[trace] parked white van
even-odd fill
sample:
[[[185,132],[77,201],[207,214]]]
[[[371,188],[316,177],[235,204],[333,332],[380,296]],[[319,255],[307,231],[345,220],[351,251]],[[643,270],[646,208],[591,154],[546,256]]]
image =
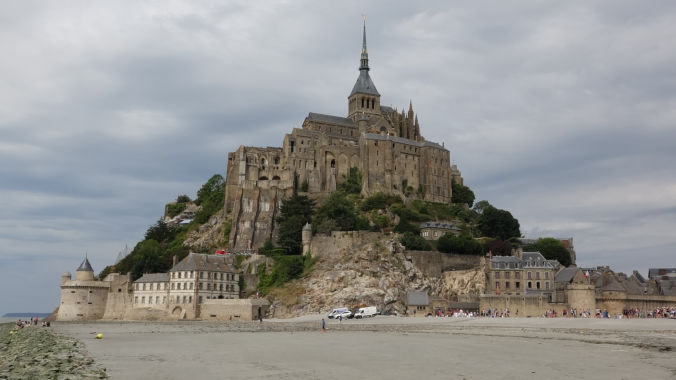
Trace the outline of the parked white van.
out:
[[[354,317],[357,318],[373,317],[377,314],[377,310],[375,306],[371,306],[369,307],[365,307],[361,308],[356,312]]]
[[[341,317],[344,319],[350,316],[352,314],[351,313],[348,308],[342,307],[344,308],[337,308],[332,310],[332,311],[328,316],[329,319],[332,319],[336,318]]]

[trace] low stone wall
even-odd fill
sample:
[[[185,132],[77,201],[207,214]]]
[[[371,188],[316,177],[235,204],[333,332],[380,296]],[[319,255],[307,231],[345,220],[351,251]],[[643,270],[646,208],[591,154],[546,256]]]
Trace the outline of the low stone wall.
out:
[[[384,242],[394,236],[378,232],[358,231],[335,231],[328,235],[316,235],[312,237],[310,248],[311,255],[315,257],[324,257],[328,255],[334,255],[339,254],[341,250],[358,251],[367,244],[379,242]]]
[[[557,313],[560,313],[562,308],[567,308],[567,305],[549,303],[547,297],[537,296],[518,296],[496,295],[482,295],[480,298],[480,310],[502,311],[506,309],[510,310],[510,316],[517,317],[538,317],[544,315],[547,309],[557,310]]]
[[[258,311],[260,307],[262,316],[266,316],[269,308],[269,302],[264,299],[212,299],[204,301],[201,305],[201,320],[240,321],[252,321],[258,319]]]

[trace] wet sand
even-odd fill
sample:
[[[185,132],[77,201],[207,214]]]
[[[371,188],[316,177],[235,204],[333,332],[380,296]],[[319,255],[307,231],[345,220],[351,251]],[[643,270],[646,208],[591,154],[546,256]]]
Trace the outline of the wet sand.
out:
[[[262,323],[173,322],[169,323],[121,322],[55,323],[56,331],[80,339],[99,365],[106,367],[108,375],[114,379],[375,379],[409,379],[426,378],[449,379],[634,379],[672,379],[676,377],[676,320],[626,320],[513,318],[503,319],[407,318],[380,316],[363,320],[327,321],[327,332],[320,332],[320,316],[308,316],[289,320],[266,320]],[[97,333],[105,334],[103,340],[94,339]]]

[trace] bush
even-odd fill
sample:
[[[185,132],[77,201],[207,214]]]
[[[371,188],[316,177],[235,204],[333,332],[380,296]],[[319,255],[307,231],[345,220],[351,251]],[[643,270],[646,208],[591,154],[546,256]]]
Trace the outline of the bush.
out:
[[[271,288],[280,286],[287,282],[300,277],[305,268],[305,264],[306,256],[298,255],[285,255],[283,256],[275,256],[275,262],[269,274],[267,272],[267,267],[265,263],[259,264],[258,271],[259,281],[258,288],[263,294],[267,294]]]
[[[167,205],[167,215],[172,218],[178,215],[186,209],[186,203],[171,203]]]
[[[452,183],[452,197],[451,201],[456,204],[467,204],[471,208],[474,202],[475,198],[473,191],[468,187],[461,184],[456,183]]]
[[[179,195],[176,200],[177,203],[186,203],[191,202],[191,201],[190,197],[184,194],[183,195]]]
[[[446,234],[439,238],[437,245],[437,249],[442,252],[449,253],[478,255],[482,253],[482,247],[480,243],[468,235],[455,236],[451,234]]]
[[[540,238],[536,243],[527,245],[523,247],[524,251],[539,251],[547,260],[556,260],[565,267],[569,266],[572,263],[569,251],[565,248],[560,240],[553,238]]]
[[[338,185],[338,190],[342,191],[348,194],[360,194],[362,186],[362,174],[357,167],[351,167],[347,176],[343,182]]]
[[[368,211],[381,209],[385,209],[389,206],[396,203],[403,203],[401,197],[397,195],[392,195],[380,193],[377,193],[367,198],[362,202],[361,209],[363,211]]]
[[[317,230],[319,232],[325,233],[336,230],[338,231],[367,230],[369,226],[368,220],[358,216],[352,201],[350,201],[345,193],[341,191],[336,191],[331,194],[318,208],[313,220],[315,221]],[[333,229],[325,230],[329,227],[333,227]]]
[[[405,232],[400,239],[401,244],[405,246],[407,250],[415,250],[430,251],[432,248],[430,244],[423,238],[419,235],[415,234],[411,232]]]

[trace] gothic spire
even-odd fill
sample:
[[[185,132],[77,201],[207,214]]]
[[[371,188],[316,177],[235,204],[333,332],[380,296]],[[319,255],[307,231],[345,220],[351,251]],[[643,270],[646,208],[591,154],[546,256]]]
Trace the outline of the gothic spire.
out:
[[[364,70],[368,71],[369,70],[368,61],[368,54],[366,40],[365,24],[366,16],[362,14],[363,20],[363,43],[361,53],[360,67],[359,70]]]

